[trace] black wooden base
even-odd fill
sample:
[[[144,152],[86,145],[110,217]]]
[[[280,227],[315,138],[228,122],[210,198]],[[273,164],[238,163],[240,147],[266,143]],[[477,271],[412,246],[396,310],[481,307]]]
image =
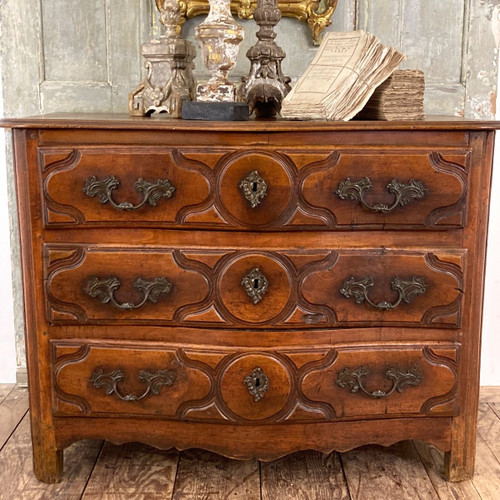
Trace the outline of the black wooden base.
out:
[[[249,119],[249,109],[247,103],[233,102],[206,102],[184,101],[182,105],[182,118],[190,120],[224,121],[243,121]]]

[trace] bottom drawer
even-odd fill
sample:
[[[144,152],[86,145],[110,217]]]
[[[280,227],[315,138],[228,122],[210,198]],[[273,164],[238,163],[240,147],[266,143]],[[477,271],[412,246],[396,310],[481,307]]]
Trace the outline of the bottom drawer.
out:
[[[457,384],[457,370],[459,346],[455,344],[397,345],[386,344],[318,346],[314,348],[240,349],[150,343],[53,340],[52,344],[53,410],[56,416],[147,416],[178,420],[244,423],[330,421],[335,419],[429,415],[458,415]]]

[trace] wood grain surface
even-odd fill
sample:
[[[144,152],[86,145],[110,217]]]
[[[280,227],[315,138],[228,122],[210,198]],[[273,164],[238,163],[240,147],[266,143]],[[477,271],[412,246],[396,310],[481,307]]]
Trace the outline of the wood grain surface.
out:
[[[285,457],[279,460],[261,464],[261,482],[262,500],[292,500],[296,499],[305,500],[346,500],[350,498],[339,455],[335,452],[329,455],[322,454],[318,452],[299,452]]]
[[[100,441],[81,441],[68,448],[65,457],[65,481],[54,485],[41,483],[35,478],[32,468],[32,452],[29,417],[25,416],[21,422],[17,421],[18,427],[0,453],[0,500],[33,500],[54,498],[75,499],[79,498],[86,486],[90,474],[95,464],[101,445]],[[3,404],[0,408],[0,414],[3,414]]]
[[[178,461],[178,452],[158,450],[148,446],[134,443],[121,446],[105,443],[102,449],[89,481],[85,489],[84,500],[106,498],[126,498],[132,500],[146,498],[154,500],[162,498],[168,498],[172,496]],[[105,491],[105,497],[101,496]]]
[[[381,492],[384,492],[383,497],[387,500],[437,499],[438,497],[426,472],[411,442],[405,441],[386,448],[371,446],[357,449],[342,455],[342,461],[350,494],[353,500],[380,500]]]
[[[11,387],[8,393],[4,398],[0,405],[0,448],[3,447],[20,421],[28,411],[28,391],[25,389],[13,388]]]
[[[434,447],[419,441],[415,441],[414,444],[419,457],[423,464],[427,474],[440,500],[456,500],[460,499],[477,500],[481,498],[471,481],[466,481],[455,483],[447,481],[443,473],[444,467],[444,460],[443,453],[438,450]]]
[[[256,460],[246,461],[235,461],[201,450],[190,450],[182,453],[178,469],[173,500],[188,500],[196,498],[210,500],[260,500],[260,491],[259,464]]]
[[[225,499],[248,500],[312,500],[383,499],[496,500],[500,486],[500,450],[499,441],[500,417],[491,408],[499,405],[485,402],[480,405],[479,432],[476,472],[474,479],[457,483],[446,482],[443,472],[444,457],[442,452],[422,442],[402,442],[391,447],[367,446],[347,453],[326,455],[318,452],[298,452],[272,462],[242,461],[230,460],[202,450],[191,450],[183,452],[163,451],[137,443],[131,443],[119,446],[92,440],[81,441],[69,447],[65,455],[66,471],[62,482],[56,485],[47,485],[36,480],[31,465],[31,441],[28,416],[20,416],[18,420],[12,420],[12,413],[8,407],[0,403],[0,421],[10,420],[14,423],[15,431],[0,452],[0,500],[40,500],[51,499],[78,500],[214,500]]]
[[[62,449],[81,438],[105,438],[117,444],[136,441],[164,448],[203,448],[231,458],[272,460],[298,450],[346,451],[365,444],[390,445],[404,439],[422,439],[447,452],[444,463],[449,480],[457,481],[472,477],[474,466],[484,268],[494,132],[498,123],[460,121],[312,123],[277,121],[238,123],[190,123],[167,120],[133,120],[118,116],[63,116],[1,122],[13,128],[21,232],[34,462],[36,477],[50,483],[62,479]],[[81,183],[116,172],[123,178],[123,196],[115,205],[127,211],[140,204],[146,188],[138,175],[160,176],[166,164],[179,187],[178,211],[169,219],[174,227],[157,227],[154,218],[101,218],[91,214],[109,207],[110,192],[102,192],[98,204]],[[242,177],[259,168],[270,183],[268,198],[275,209],[249,208],[239,189]],[[376,185],[376,194],[359,189],[331,209],[330,196],[352,177]],[[414,448],[395,444],[394,454],[380,454],[392,469],[407,460],[422,473],[422,465]],[[396,481],[401,498],[434,488],[428,477],[420,483]],[[377,479],[371,457],[352,451],[350,465]],[[425,182],[420,213],[412,194],[395,195],[403,181],[413,194]],[[403,214],[391,227],[391,203]],[[369,487],[363,481],[351,489],[362,497]],[[188,181],[188,172],[207,178],[207,183]],[[192,216],[201,225],[190,229],[183,223]],[[362,190],[366,197],[365,203],[352,203]],[[324,351],[307,335],[313,329]],[[286,331],[293,330],[294,345],[288,345]],[[261,277],[248,282],[248,276],[259,270]],[[168,279],[173,287],[167,294],[162,288]],[[398,179],[402,169],[414,179]],[[165,382],[168,373],[175,371],[175,381]],[[264,373],[252,382],[255,369]],[[254,394],[261,383],[264,396]]]

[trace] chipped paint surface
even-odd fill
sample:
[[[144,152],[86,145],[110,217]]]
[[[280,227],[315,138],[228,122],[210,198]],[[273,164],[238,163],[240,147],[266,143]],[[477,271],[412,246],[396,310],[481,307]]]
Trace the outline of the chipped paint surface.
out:
[[[129,92],[141,81],[144,69],[140,54],[140,44],[161,33],[153,0],[87,0],[83,2],[71,2],[67,0],[0,0],[0,63],[3,69],[4,113],[10,117],[57,111],[77,111],[126,112]],[[497,88],[497,61],[500,44],[500,0],[395,0],[391,1],[357,0],[342,0],[338,6],[328,30],[347,31],[357,28],[373,32],[384,42],[394,45],[408,55],[404,67],[424,70],[426,76],[426,112],[487,119],[494,117]],[[308,26],[294,19],[283,18],[276,28],[277,42],[288,54],[282,65],[284,73],[296,79],[306,68],[316,52],[312,44]],[[12,230],[16,329],[19,361],[22,370],[24,356],[21,281],[19,269],[19,253],[12,163],[8,167]],[[249,66],[244,53],[256,42],[254,21],[241,21],[246,31],[234,76],[247,75]],[[188,21],[183,29],[184,36],[194,41],[194,29],[204,18],[200,17]],[[203,79],[203,66],[198,56],[196,60],[196,75]]]

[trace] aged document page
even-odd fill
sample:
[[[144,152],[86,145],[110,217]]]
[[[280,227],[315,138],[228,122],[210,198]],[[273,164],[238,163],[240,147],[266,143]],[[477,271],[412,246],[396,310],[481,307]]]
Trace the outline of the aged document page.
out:
[[[374,36],[363,31],[340,33],[331,32],[326,35],[313,60],[306,71],[300,78],[283,102],[281,114],[285,118],[308,119],[348,120],[359,112],[377,87],[393,72],[405,57],[395,49],[384,45]]]

